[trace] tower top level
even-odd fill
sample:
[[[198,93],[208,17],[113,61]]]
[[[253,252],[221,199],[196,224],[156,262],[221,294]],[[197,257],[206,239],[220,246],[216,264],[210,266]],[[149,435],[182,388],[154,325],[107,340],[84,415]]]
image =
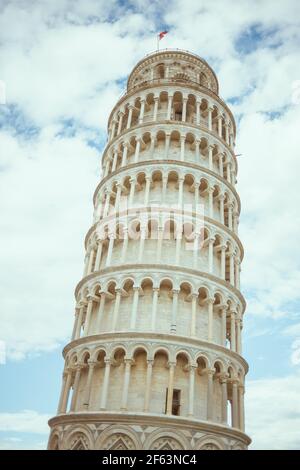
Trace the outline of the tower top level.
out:
[[[129,92],[135,89],[150,83],[159,84],[174,82],[191,86],[203,87],[218,95],[219,91],[219,86],[217,78],[213,70],[204,59],[197,55],[188,51],[177,49],[165,49],[149,53],[142,59],[136,65],[129,76],[127,84],[127,91]]]

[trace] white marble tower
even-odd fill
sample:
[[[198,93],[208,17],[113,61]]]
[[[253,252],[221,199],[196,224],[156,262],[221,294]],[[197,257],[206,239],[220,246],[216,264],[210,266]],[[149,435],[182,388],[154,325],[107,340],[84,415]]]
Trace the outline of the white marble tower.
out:
[[[76,303],[74,328],[71,340],[63,350],[65,363],[62,388],[57,415],[49,421],[51,429],[48,449],[246,449],[251,439],[244,433],[244,386],[248,365],[242,356],[241,335],[245,302],[239,288],[240,264],[243,257],[243,248],[237,234],[240,209],[240,200],[236,190],[237,161],[234,153],[235,123],[232,113],[220,97],[216,75],[207,63],[197,55],[182,50],[162,50],[148,55],[135,66],[128,79],[127,90],[114,107],[108,121],[108,140],[102,156],[102,178],[94,194],[94,221],[85,238],[86,253],[84,274],[75,291]]]

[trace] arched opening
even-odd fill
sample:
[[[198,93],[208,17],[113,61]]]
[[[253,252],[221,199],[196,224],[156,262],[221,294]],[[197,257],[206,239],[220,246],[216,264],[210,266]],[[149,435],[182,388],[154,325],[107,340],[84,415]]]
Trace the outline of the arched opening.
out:
[[[155,413],[161,414],[165,414],[166,404],[166,392],[168,387],[169,377],[169,371],[168,364],[169,360],[168,353],[164,349],[160,349],[155,352],[154,359],[152,377],[152,384],[150,406],[150,412]]]
[[[125,368],[124,359],[126,353],[124,349],[120,347],[115,350],[112,355],[112,366],[110,372],[110,379],[108,392],[107,403],[107,409],[112,410],[118,411],[122,402],[122,397],[124,378],[124,372]]]
[[[143,410],[144,406],[145,398],[146,380],[147,372],[147,353],[145,349],[140,347],[135,349],[133,357],[133,362],[131,366],[130,383],[129,387],[128,404],[128,410],[133,411],[139,411]]]

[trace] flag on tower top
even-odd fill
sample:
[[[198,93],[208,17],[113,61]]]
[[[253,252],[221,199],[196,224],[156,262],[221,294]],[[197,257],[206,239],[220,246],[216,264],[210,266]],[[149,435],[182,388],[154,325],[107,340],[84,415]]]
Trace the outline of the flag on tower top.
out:
[[[160,41],[168,32],[169,31],[163,31],[158,34],[159,38]]]

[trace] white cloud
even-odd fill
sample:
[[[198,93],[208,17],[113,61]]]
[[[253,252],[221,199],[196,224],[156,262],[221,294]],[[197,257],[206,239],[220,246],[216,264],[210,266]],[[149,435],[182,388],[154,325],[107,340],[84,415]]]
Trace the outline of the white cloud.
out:
[[[0,413],[0,432],[32,433],[33,434],[49,434],[49,428],[47,423],[50,418],[50,416],[46,414],[40,414],[33,410],[21,410],[23,411],[12,413]],[[15,436],[12,438],[15,439]]]
[[[52,349],[70,334],[74,308],[74,288],[81,276],[84,256],[83,247],[84,236],[91,222],[93,189],[97,185],[99,170],[98,151],[87,146],[82,138],[73,138],[55,137],[57,128],[45,128],[35,142],[21,142],[4,132],[0,134],[0,146],[3,150],[4,162],[6,169],[1,178],[1,193],[0,202],[1,212],[7,215],[0,222],[2,237],[0,252],[2,263],[1,303],[2,319],[1,338],[7,342],[7,352],[10,357],[21,358],[29,351]]]
[[[45,450],[47,447],[47,437],[49,433],[49,427],[47,423],[51,416],[46,414],[41,414],[33,410],[21,410],[23,411],[12,413],[0,413],[0,450]]]
[[[256,380],[248,381],[245,395],[246,417],[247,427],[246,432],[249,434],[253,441],[250,449],[282,450],[293,450],[300,449],[300,407],[299,403],[300,385],[300,378],[297,374],[292,376],[274,378],[263,380]]]

